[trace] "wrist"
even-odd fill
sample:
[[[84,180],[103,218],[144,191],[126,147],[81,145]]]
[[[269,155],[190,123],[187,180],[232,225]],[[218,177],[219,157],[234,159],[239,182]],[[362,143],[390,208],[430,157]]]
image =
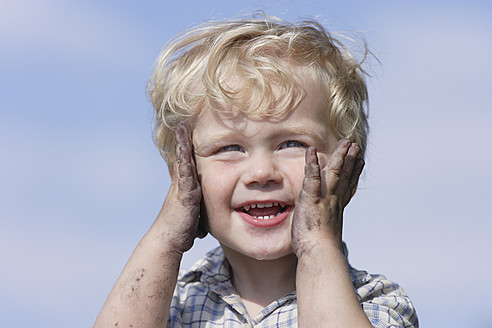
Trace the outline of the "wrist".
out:
[[[159,257],[168,261],[170,260],[177,263],[181,262],[183,255],[191,246],[185,245],[185,241],[181,238],[175,236],[168,231],[165,230],[161,231],[157,231],[150,229],[146,235],[140,242],[141,245],[146,244],[151,244],[153,249],[159,252]]]
[[[299,260],[305,258],[309,258],[314,257],[323,256],[328,253],[330,254],[343,255],[343,244],[341,241],[330,238],[322,238],[318,239],[307,240],[300,243],[299,244],[296,254]]]

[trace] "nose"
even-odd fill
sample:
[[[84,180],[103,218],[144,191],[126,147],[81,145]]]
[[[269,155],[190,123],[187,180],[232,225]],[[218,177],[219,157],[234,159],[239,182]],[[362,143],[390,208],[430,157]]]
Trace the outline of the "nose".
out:
[[[273,154],[265,152],[261,152],[249,157],[247,161],[247,167],[243,181],[248,186],[255,185],[264,186],[270,184],[276,184],[282,182],[282,177],[279,171]]]

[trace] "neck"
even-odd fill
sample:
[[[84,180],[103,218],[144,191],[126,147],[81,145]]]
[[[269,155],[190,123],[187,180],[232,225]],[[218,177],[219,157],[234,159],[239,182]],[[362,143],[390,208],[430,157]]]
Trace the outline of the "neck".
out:
[[[288,293],[295,291],[295,277],[296,273],[297,259],[294,254],[290,254],[284,257],[273,260],[256,260],[223,246],[225,255],[229,262],[231,267],[231,271],[232,283],[235,288],[245,303],[253,303],[263,308]]]

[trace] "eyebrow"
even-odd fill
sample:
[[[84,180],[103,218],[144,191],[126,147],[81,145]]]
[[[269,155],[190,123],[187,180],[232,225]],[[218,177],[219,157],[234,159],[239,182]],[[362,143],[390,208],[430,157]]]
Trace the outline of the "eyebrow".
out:
[[[193,147],[196,149],[200,149],[209,145],[211,145],[236,135],[236,134],[231,131],[227,131],[227,132],[214,133],[212,136],[208,135],[205,136],[204,140],[199,143],[198,142],[196,146]]]
[[[306,135],[311,137],[317,139],[324,141],[324,140],[328,140],[329,136],[325,134],[315,133],[317,132],[312,129],[308,129],[303,126],[296,126],[292,127],[284,127],[278,128],[280,131],[275,132],[274,135],[275,137],[287,135]]]
[[[325,134],[321,134],[317,133],[311,129],[308,129],[302,126],[285,127],[279,126],[281,127],[274,127],[273,129],[272,138],[277,138],[285,136],[294,135],[294,136],[301,135],[306,135],[310,137],[318,140],[324,143],[328,141],[329,136]],[[205,136],[204,140],[199,143],[194,147],[196,150],[200,150],[221,141],[230,138],[241,139],[234,131],[227,131],[223,132],[215,133],[210,136]]]

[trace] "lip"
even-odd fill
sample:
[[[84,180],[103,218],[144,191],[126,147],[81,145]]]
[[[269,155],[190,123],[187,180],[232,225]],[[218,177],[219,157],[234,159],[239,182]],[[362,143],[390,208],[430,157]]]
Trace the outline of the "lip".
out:
[[[236,211],[243,220],[247,223],[260,228],[267,228],[275,226],[283,222],[288,218],[294,207],[294,206],[290,205],[279,215],[271,219],[261,220],[263,219],[258,219],[242,211],[238,210],[236,210]]]

